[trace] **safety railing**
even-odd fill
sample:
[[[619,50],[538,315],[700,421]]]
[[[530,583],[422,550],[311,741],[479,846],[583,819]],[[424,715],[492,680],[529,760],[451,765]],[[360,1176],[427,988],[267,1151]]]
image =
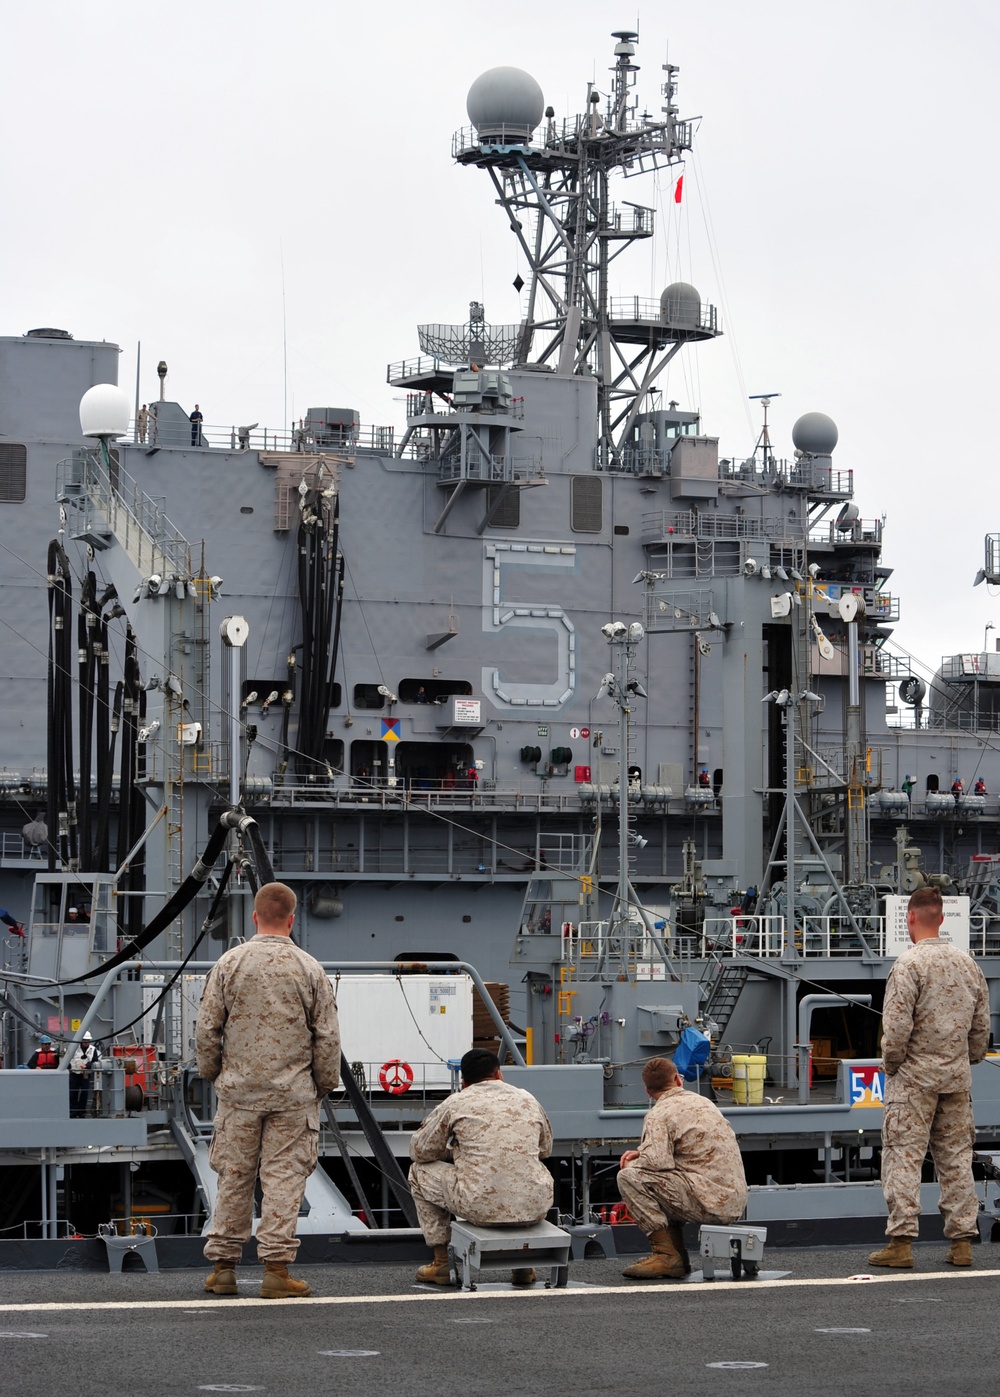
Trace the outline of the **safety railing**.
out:
[[[792,523],[785,519],[757,519],[747,516],[732,516],[705,512],[656,510],[645,512],[642,517],[642,531],[644,540],[684,537],[712,539],[789,540],[800,546],[804,537],[801,523]]]
[[[705,919],[700,940],[699,952],[703,956],[711,954],[724,954],[753,955],[762,958],[781,957],[785,942],[785,923],[783,917],[774,915],[766,916],[735,914],[729,917]]]
[[[97,451],[78,452],[57,464],[56,498],[74,513],[73,529],[77,534],[92,529],[98,532],[111,532],[142,572],[190,578],[192,570],[190,545],[164,512],[162,501],[143,491],[114,455],[105,461]]]
[[[833,519],[811,528],[808,541],[813,545],[848,545],[860,543],[875,545],[880,545],[882,541],[882,519],[864,520],[859,518],[839,524]]]
[[[421,781],[421,786],[408,788],[401,779],[396,786],[375,786],[370,781],[350,783],[336,776],[330,782],[316,783],[285,782],[275,778],[270,798],[271,804],[279,806],[309,806],[321,803],[339,807],[374,807],[397,810],[401,806],[431,810],[473,806],[496,807],[528,812],[578,811],[581,805],[579,784],[567,778],[550,778],[544,790],[523,788],[516,784],[500,786],[488,778],[481,778],[475,786],[462,788],[456,783],[450,785]]]
[[[631,137],[629,155],[634,158],[636,147],[649,152],[671,153],[692,148],[693,122],[674,118],[663,121],[627,121],[616,125],[610,133],[604,126],[592,125],[593,117],[589,114],[570,117],[560,122],[550,119],[530,132],[524,123],[496,124],[483,134],[474,126],[463,127],[454,133],[452,140],[452,155],[455,159],[493,151],[522,150],[528,157],[561,152],[574,153],[582,140]]]
[[[635,296],[610,298],[609,316],[610,322],[655,324],[670,328],[687,329],[715,333],[717,329],[717,314],[715,306],[705,303],[694,304],[680,298],[670,299],[662,306],[660,300]]]
[[[437,375],[442,372],[450,373],[452,366],[444,366],[439,358],[433,356],[422,355],[394,362],[387,366],[386,377],[389,384],[396,385],[401,381],[413,378],[424,378]]]
[[[392,454],[396,432],[394,426],[363,424],[353,428],[319,430],[303,420],[287,429],[272,429],[254,424],[247,426],[202,424],[200,428],[183,423],[164,422],[153,426],[152,418],[141,441],[138,424],[132,423],[130,429],[133,444],[162,448],[204,448],[229,451],[250,450],[265,452],[326,452],[351,455],[358,450]]]
[[[664,964],[655,940],[642,922],[630,922],[625,926],[609,924],[606,920],[598,921],[567,922],[551,929],[561,942],[561,960],[567,964],[592,964],[599,961],[617,965],[625,964],[633,970],[637,978],[663,978]],[[668,935],[668,928],[664,922],[662,935]],[[520,933],[529,934],[523,926]],[[643,968],[648,968],[649,973],[643,974]]]
[[[4,832],[0,837],[0,861],[25,861],[42,862],[46,857],[46,849],[42,846],[28,843],[23,836],[8,832]]]

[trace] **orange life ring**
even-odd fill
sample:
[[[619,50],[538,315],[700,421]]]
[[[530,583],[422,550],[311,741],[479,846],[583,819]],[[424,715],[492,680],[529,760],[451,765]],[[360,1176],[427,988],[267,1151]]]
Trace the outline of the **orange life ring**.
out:
[[[392,1059],[383,1064],[379,1072],[379,1081],[382,1088],[390,1094],[399,1095],[406,1093],[412,1084],[414,1079],[413,1070],[409,1064],[398,1059]]]

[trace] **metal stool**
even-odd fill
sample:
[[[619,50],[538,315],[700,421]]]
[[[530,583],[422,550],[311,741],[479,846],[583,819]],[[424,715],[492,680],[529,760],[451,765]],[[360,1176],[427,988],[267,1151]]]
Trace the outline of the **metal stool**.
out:
[[[705,1280],[715,1280],[715,1262],[729,1262],[733,1279],[752,1278],[757,1276],[766,1238],[766,1228],[744,1224],[735,1224],[731,1226],[702,1225],[699,1232],[699,1251],[702,1262],[702,1272]]]
[[[496,1226],[478,1226],[457,1218],[451,1225],[451,1238],[448,1250],[450,1268],[457,1282],[465,1289],[475,1290],[482,1271],[536,1267],[541,1269],[550,1268],[550,1276],[545,1288],[565,1288],[568,1283],[568,1265],[572,1239],[565,1230],[546,1221],[528,1225]]]
[[[108,1257],[109,1273],[122,1272],[125,1255],[133,1252],[140,1257],[147,1273],[159,1273],[159,1268],[155,1245],[156,1229],[150,1224],[137,1224],[142,1230],[126,1236],[119,1236],[113,1223],[99,1225],[99,1235],[106,1245]]]

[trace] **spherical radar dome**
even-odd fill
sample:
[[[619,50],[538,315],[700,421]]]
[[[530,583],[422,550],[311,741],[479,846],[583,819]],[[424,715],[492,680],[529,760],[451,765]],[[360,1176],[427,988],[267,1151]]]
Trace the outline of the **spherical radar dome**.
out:
[[[838,429],[834,421],[828,416],[820,412],[811,412],[803,415],[795,423],[792,429],[792,438],[794,446],[799,450],[812,455],[830,455],[836,447],[839,437]]]
[[[467,97],[467,112],[481,139],[503,138],[509,143],[512,138],[528,139],[541,121],[544,105],[542,90],[534,78],[522,70],[511,67],[498,67],[486,71],[473,82]]]
[[[86,437],[121,437],[127,433],[130,419],[130,405],[125,393],[117,386],[110,384],[97,384],[86,392],[80,402],[80,418],[82,434]]]
[[[661,319],[669,326],[693,328],[698,326],[701,307],[700,293],[694,286],[687,283],[679,282],[670,285],[661,293],[660,306]]]

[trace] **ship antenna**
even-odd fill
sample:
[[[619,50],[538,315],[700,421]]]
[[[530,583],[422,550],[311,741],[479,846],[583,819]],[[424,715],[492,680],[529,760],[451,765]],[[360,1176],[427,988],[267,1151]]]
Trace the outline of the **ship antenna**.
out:
[[[771,392],[773,393],[749,395],[749,400],[756,400],[761,402],[763,413],[763,423],[761,432],[754,447],[753,456],[756,457],[758,451],[761,451],[763,469],[767,472],[773,459],[773,450],[769,435],[768,420],[768,410],[773,399],[782,394]]]
[[[281,275],[282,297],[283,364],[283,423],[288,424],[288,372],[287,349],[287,329],[285,273],[283,255],[283,244],[279,239],[279,254]]]
[[[619,877],[607,935],[602,937],[601,968],[606,969],[606,959],[614,947],[618,948],[625,970],[631,937],[630,924],[637,913],[671,975],[676,973],[665,944],[651,916],[643,907],[633,887],[630,871],[633,850],[644,847],[647,841],[633,830],[629,806],[631,770],[631,717],[635,701],[647,698],[640,681],[629,676],[634,666],[637,647],[645,636],[645,627],[639,622],[610,621],[601,628],[616,655],[617,673],[609,672],[604,676],[602,687],[616,704],[619,714]]]
[[[636,115],[636,30],[616,30],[610,89],[604,96],[589,83],[585,113],[559,121],[534,78],[518,69],[491,69],[472,84],[467,104],[472,126],[457,133],[452,143],[455,160],[487,171],[529,271],[524,315],[512,362],[596,379],[598,402],[597,469],[625,469],[639,414],[659,374],[684,344],[714,337],[718,332],[715,307],[703,304],[695,287],[680,283],[667,288],[658,300],[610,297],[609,268],[628,247],[655,234],[656,209],[637,202],[612,203],[611,178],[632,176],[679,164],[692,143],[693,121],[680,120],[675,102],[677,67],[666,63],[660,116]]]

